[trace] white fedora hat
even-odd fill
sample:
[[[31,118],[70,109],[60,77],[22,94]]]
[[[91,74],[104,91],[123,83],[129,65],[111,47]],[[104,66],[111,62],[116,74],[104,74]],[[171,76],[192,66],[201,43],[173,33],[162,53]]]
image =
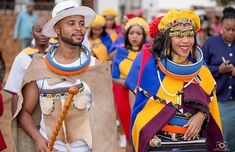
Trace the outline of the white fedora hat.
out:
[[[69,0],[57,4],[53,9],[52,14],[52,19],[44,26],[42,30],[42,34],[48,37],[57,37],[57,35],[55,31],[54,30],[54,25],[60,20],[69,16],[75,15],[79,15],[84,16],[85,22],[85,26],[87,26],[95,19],[96,15],[96,14],[91,8],[84,6],[79,6],[77,2],[73,0]]]

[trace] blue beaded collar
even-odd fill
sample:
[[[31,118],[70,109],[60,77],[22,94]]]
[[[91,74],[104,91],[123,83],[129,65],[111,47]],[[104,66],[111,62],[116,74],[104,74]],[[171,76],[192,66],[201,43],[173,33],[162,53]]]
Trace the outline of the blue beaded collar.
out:
[[[177,78],[180,79],[191,79],[197,75],[201,67],[204,63],[203,56],[203,54],[200,48],[198,47],[197,47],[195,52],[195,56],[193,59],[192,55],[189,56],[189,60],[193,63],[185,65],[178,64],[174,62],[173,62],[167,58],[158,59],[158,65],[162,72],[167,75],[171,77]]]
[[[87,49],[83,44],[81,48],[83,53],[87,56],[87,58],[85,62],[80,64],[81,65],[70,67],[65,67],[58,64],[53,61],[52,53],[58,48],[58,45],[53,45],[55,46],[51,46],[47,52],[46,57],[46,63],[49,69],[50,69],[55,72],[59,74],[66,75],[70,75],[77,74],[81,72],[86,69],[89,65],[91,60],[91,55],[89,50]]]

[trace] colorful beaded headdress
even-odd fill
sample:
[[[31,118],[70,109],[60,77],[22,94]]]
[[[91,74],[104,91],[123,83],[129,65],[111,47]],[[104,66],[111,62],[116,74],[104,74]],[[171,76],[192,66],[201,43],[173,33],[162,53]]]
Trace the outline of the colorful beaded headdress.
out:
[[[158,26],[158,29],[161,31],[166,31],[170,29],[170,36],[182,36],[186,34],[187,35],[194,35],[194,32],[198,31],[200,28],[200,20],[199,16],[192,11],[191,10],[187,10],[177,11],[173,9],[171,10],[169,10],[167,14],[162,18]]]
[[[127,31],[131,26],[138,25],[142,27],[146,33],[147,34],[149,30],[149,25],[144,19],[137,17],[133,17],[135,18],[130,19],[125,26],[125,31]]]

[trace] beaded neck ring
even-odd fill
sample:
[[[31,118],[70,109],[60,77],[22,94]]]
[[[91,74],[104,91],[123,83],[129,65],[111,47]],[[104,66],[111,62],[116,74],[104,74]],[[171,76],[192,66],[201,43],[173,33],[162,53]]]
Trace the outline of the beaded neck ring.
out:
[[[53,61],[53,55],[52,57],[54,51],[57,51],[58,46],[53,46],[48,50],[45,58],[45,62],[48,68],[52,71],[58,74],[63,75],[71,75],[78,74],[86,70],[89,66],[91,60],[91,56],[89,51],[83,44],[81,48],[81,53],[83,52],[87,57],[86,61],[83,63],[81,63],[81,54],[80,57],[80,65],[71,67],[65,67],[58,64]]]
[[[157,59],[157,64],[161,71],[165,74],[169,76],[177,79],[186,80],[190,80],[195,77],[198,73],[201,67],[204,63],[203,62],[203,55],[201,50],[198,46],[195,53],[195,59],[196,61],[191,64],[184,65],[178,64],[173,62],[167,58],[160,59]]]
[[[139,46],[134,47],[133,45],[130,49],[130,50],[135,52],[139,52],[140,50]]]
[[[175,78],[181,80],[188,80],[188,82],[184,85],[182,90],[181,90],[176,93],[171,93],[166,89],[161,81],[160,72],[161,71],[157,70],[157,76],[161,86],[163,90],[167,95],[172,97],[176,96],[177,98],[178,104],[181,105],[182,100],[183,90],[189,86],[192,82],[196,82],[198,83],[200,82],[200,78],[197,76],[201,67],[203,64],[203,56],[202,52],[198,46],[195,53],[195,62],[191,64],[185,65],[178,64],[173,62],[167,58],[159,59],[157,59],[157,65],[162,72],[166,75],[172,78]]]

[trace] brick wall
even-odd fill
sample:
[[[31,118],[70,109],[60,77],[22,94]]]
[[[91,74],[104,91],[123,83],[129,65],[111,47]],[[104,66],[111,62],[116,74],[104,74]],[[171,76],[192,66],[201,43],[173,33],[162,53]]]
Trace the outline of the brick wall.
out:
[[[8,13],[4,12],[5,13],[0,12],[0,50],[2,50],[3,55],[6,65],[6,73],[4,81],[7,77],[11,67],[13,61],[17,54],[20,52],[19,47],[19,41],[15,41],[13,40],[13,36],[14,28],[17,16],[17,14],[10,12],[12,13]],[[38,13],[40,17],[46,18],[49,19],[50,17],[50,13],[51,12],[45,11]]]
[[[7,71],[9,70],[12,63],[15,57],[19,51],[19,49],[18,51],[19,46],[18,42],[14,42],[13,40],[13,36],[14,26],[16,18],[16,15],[12,14],[7,14],[3,13],[5,14],[0,14],[0,48],[2,51],[3,55],[6,65]]]

